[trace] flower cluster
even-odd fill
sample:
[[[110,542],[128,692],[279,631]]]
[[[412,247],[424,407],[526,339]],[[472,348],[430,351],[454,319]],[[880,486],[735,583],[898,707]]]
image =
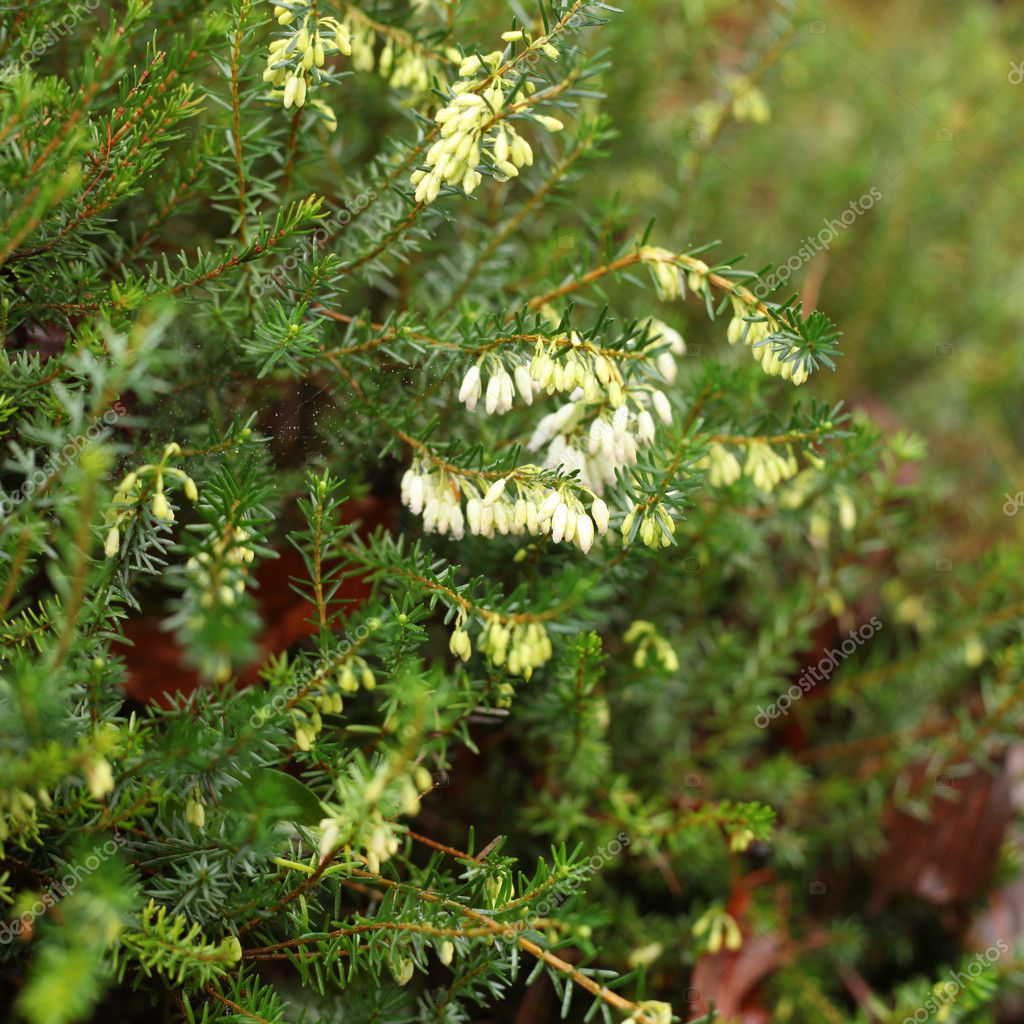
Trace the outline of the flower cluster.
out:
[[[507,412],[512,409],[516,389],[526,405],[532,404],[537,387],[525,362],[515,365],[511,376],[501,361],[496,360],[491,364],[486,390],[484,388],[481,366],[479,362],[470,367],[463,380],[459,393],[459,400],[465,403],[469,411],[475,411],[481,397],[485,397],[485,409],[488,415]]]
[[[662,1001],[652,1000],[645,1000],[637,1003],[637,1011],[623,1022],[623,1024],[671,1024],[673,1017],[673,1012],[670,1004]]]
[[[750,122],[756,124],[767,124],[771,118],[771,111],[766,98],[761,90],[746,76],[735,74],[727,77],[726,86],[733,95],[732,114],[736,122]]]
[[[678,658],[668,641],[658,633],[657,628],[652,622],[638,619],[631,623],[623,638],[627,644],[637,644],[633,657],[633,665],[637,668],[643,669],[653,657],[666,671],[673,672],[679,668]]]
[[[493,665],[506,667],[508,672],[529,680],[534,670],[542,666],[552,655],[552,646],[546,630],[538,623],[504,625],[500,618],[492,614],[487,618],[479,639],[480,649]],[[463,610],[459,616],[449,642],[451,653],[467,662],[472,653],[472,642],[466,626],[466,614]],[[498,684],[496,703],[498,707],[509,707],[514,690],[509,684]]]
[[[613,409],[622,406],[626,399],[625,385],[622,375],[614,361],[601,353],[592,351],[576,331],[546,342],[543,338],[537,341],[535,351],[529,366],[529,375],[539,388],[548,394],[581,392],[580,397],[589,402],[606,401]],[[560,350],[565,352],[564,358],[557,359]]]
[[[521,167],[533,164],[533,152],[528,142],[520,136],[509,120],[509,102],[519,89],[529,95],[536,91],[533,83],[516,75],[499,73],[505,55],[501,50],[483,55],[472,55],[462,61],[459,70],[461,80],[452,86],[450,100],[434,117],[441,137],[431,145],[425,157],[425,168],[418,168],[411,177],[417,203],[433,203],[444,184],[460,187],[466,194],[472,193],[483,180],[478,166],[485,157],[489,171],[499,182],[517,176]],[[531,113],[533,120],[549,131],[560,131],[564,126],[557,118]],[[523,38],[523,32],[509,32],[502,36],[509,43]],[[553,53],[557,57],[558,49],[546,43]]]
[[[365,659],[357,655],[348,655],[336,673],[319,672],[310,683],[308,692],[296,695],[291,710],[294,735],[298,749],[308,751],[323,728],[323,714],[340,714],[344,709],[343,695],[353,695],[361,688],[371,692],[376,686],[376,677]]]
[[[850,491],[844,486],[823,486],[825,478],[818,466],[812,465],[795,476],[781,497],[781,504],[788,509],[799,509],[810,502],[808,529],[812,542],[819,546],[825,545],[831,536],[833,513],[833,506],[840,528],[848,533],[855,529],[858,517],[856,504]],[[813,460],[809,452],[808,458]]]
[[[350,8],[342,23],[349,35],[352,65],[357,71],[370,72],[376,69],[392,88],[409,91],[414,102],[429,96],[432,83],[442,72],[442,55],[431,53],[420,46],[411,35],[400,29],[391,28],[385,36],[383,45],[377,55],[377,34],[383,27],[372,21],[356,8]],[[443,56],[452,63],[460,63],[463,57],[456,49],[449,49]]]
[[[473,412],[483,396],[487,414],[509,412],[517,392],[526,405],[531,405],[538,394],[568,394],[570,402],[540,419],[526,447],[534,451],[548,446],[544,467],[568,473],[578,472],[582,485],[599,495],[607,484],[614,483],[618,470],[636,463],[638,449],[653,444],[656,435],[655,416],[667,425],[672,422],[672,409],[666,394],[645,380],[638,384],[627,383],[615,359],[574,332],[550,338],[538,337],[531,360],[512,364],[512,373],[498,357],[488,354],[468,369],[460,387],[459,398]],[[647,378],[659,376],[671,384],[677,375],[676,357],[686,353],[685,341],[677,331],[653,319],[647,323],[651,336],[643,352],[628,353],[651,367]],[[486,390],[482,367],[489,360]]]
[[[403,477],[401,487],[402,502],[415,514],[422,514],[426,532],[446,533],[461,540],[466,524],[472,534],[491,537],[497,534],[519,536],[548,534],[554,542],[575,543],[584,553],[590,550],[596,534],[603,534],[608,528],[609,510],[603,499],[595,495],[588,511],[570,485],[551,487],[539,480],[539,467],[524,465],[511,475],[497,479],[484,490],[474,482],[443,468],[430,472],[423,460],[415,459]],[[464,493],[467,499],[465,515],[460,504]]]
[[[695,463],[696,468],[708,470],[708,482],[715,487],[728,487],[735,483],[742,475],[742,467],[736,455],[720,443],[714,442],[709,447],[707,454]]]
[[[742,934],[734,918],[727,912],[719,908],[712,908],[700,917],[692,927],[692,933],[695,938],[707,937],[707,949],[710,954],[717,954],[723,947],[732,952],[739,950],[742,945]]]
[[[238,596],[244,592],[248,573],[247,566],[253,562],[256,552],[244,543],[250,536],[244,528],[238,527],[226,531],[213,542],[211,552],[203,551],[188,560],[186,567],[197,587],[203,591],[199,604],[207,609],[217,603],[230,607],[235,604]]]
[[[731,345],[741,341],[750,346],[754,357],[758,359],[765,373],[788,380],[798,387],[809,378],[809,365],[807,360],[798,356],[796,347],[780,340],[779,325],[773,318],[771,307],[761,302],[747,288],[735,287],[731,295],[733,314],[726,334]],[[640,259],[650,270],[658,297],[669,302],[684,298],[687,285],[694,294],[704,294],[712,268],[699,259],[687,258],[685,275],[678,256],[669,250],[653,247],[643,247],[639,253]]]
[[[606,485],[614,483],[619,469],[636,464],[638,450],[653,443],[656,431],[654,417],[646,405],[649,392],[637,391],[632,394],[635,406],[622,405],[612,413],[607,407],[596,410],[588,409],[584,399],[571,402],[541,419],[527,445],[530,450],[537,450],[547,445],[544,467],[568,473],[578,472],[581,483],[596,494],[602,494]],[[653,389],[649,394],[660,419],[666,424],[671,422],[671,409],[663,393]]]
[[[164,490],[167,478],[181,482],[186,498],[194,502],[198,499],[198,492],[195,482],[184,472],[168,465],[170,459],[180,454],[180,445],[172,442],[166,446],[160,462],[156,464],[146,464],[127,474],[120,483],[105,516],[105,524],[107,531],[104,549],[107,558],[115,556],[120,549],[120,538],[122,525],[134,516],[147,493],[151,481],[150,511],[156,520],[169,524],[174,522],[174,514]]]
[[[744,295],[732,297],[733,313],[727,332],[729,343],[733,345],[741,341],[750,346],[752,353],[760,362],[765,373],[788,380],[798,387],[807,380],[809,373],[806,362],[795,357],[796,349],[790,345],[788,350],[774,339],[774,332],[769,319],[759,306],[755,297],[751,295],[748,302]]]
[[[275,4],[274,14],[279,24],[289,29],[285,36],[274,40],[269,47],[267,67],[262,78],[273,87],[271,98],[282,102],[284,109],[304,107],[309,89],[325,79],[324,67],[327,55],[335,51],[350,56],[352,49],[348,28],[334,18],[315,14],[308,0],[294,0],[286,4]],[[311,102],[331,132],[337,127],[337,119],[332,109],[324,102],[318,99]]]
[[[766,493],[773,491],[780,483],[793,477],[799,471],[796,458],[792,451],[788,449],[786,455],[782,455],[764,441],[754,440],[748,446],[747,457],[744,467],[744,475],[750,477],[758,489]]]
[[[506,668],[512,675],[520,675],[528,681],[533,672],[551,658],[553,652],[550,639],[544,626],[537,622],[504,624],[497,616],[490,616],[479,639],[480,649],[494,665]]]
[[[782,455],[766,442],[755,438],[749,441],[745,461],[742,465],[735,454],[719,442],[711,443],[706,454],[694,464],[696,468],[708,471],[708,482],[715,487],[729,487],[743,476],[751,478],[756,487],[764,493],[771,493],[781,483],[795,476],[799,470],[796,457],[790,448],[786,447],[786,454]]]
[[[639,536],[644,545],[651,548],[668,547],[672,545],[676,527],[675,522],[661,501],[655,500],[632,505],[623,520],[620,528],[624,547]]]
[[[0,789],[0,844],[4,843],[13,836],[20,837],[23,832],[30,836],[38,831],[37,824],[37,814],[39,806],[48,807],[52,801],[46,789],[39,787],[35,796],[18,787]]]
[[[385,763],[377,766],[368,783],[357,770],[341,776],[338,783],[339,805],[332,815],[321,820],[319,827],[319,850],[321,861],[342,847],[363,848],[367,870],[378,873],[382,864],[399,850],[398,828],[392,819],[402,815],[414,816],[419,812],[421,795],[432,788],[433,780],[429,772],[422,766],[398,769]]]
[[[685,285],[681,268],[678,264],[676,255],[669,250],[653,247],[645,247],[640,250],[640,259],[648,268],[652,276],[656,292],[659,298],[665,301],[676,301],[685,297]]]
[[[422,515],[424,530],[428,533],[448,534],[458,540],[464,537],[465,519],[462,509],[460,483],[455,476],[442,469],[432,473],[427,470],[422,460],[415,459],[403,476],[401,482],[401,500],[415,515]]]
[[[481,397],[485,397],[485,409],[488,415],[511,410],[517,390],[525,405],[532,405],[535,396],[542,391],[549,396],[559,393],[575,394],[589,402],[605,401],[616,409],[625,401],[625,382],[615,362],[585,343],[577,331],[551,338],[537,338],[533,357],[527,362],[514,362],[511,375],[504,362],[493,356],[486,357],[490,362],[486,391],[483,382],[482,359],[469,368],[462,383],[458,397],[471,411],[475,410]]]

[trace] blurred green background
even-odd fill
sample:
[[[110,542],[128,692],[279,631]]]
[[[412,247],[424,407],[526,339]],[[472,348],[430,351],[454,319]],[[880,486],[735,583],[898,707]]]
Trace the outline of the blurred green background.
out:
[[[1024,521],[1004,514],[1005,495],[1024,491],[1021,443],[1024,438],[1024,266],[1020,243],[1024,198],[1024,162],[1016,136],[1024,90],[1024,6],[983,0],[840,0],[816,3],[741,3],[706,0],[637,0],[605,30],[615,65],[615,84],[606,105],[618,132],[603,198],[618,190],[628,207],[656,216],[655,239],[669,247],[720,239],[719,257],[749,253],[748,266],[801,264],[775,298],[797,292],[808,306],[824,309],[845,332],[837,373],[816,378],[816,394],[864,408],[887,430],[910,429],[926,436],[930,454],[924,467],[949,533],[948,558],[970,558]],[[873,188],[880,198],[808,261],[798,257],[801,246]],[[749,83],[763,95],[771,118],[751,120]],[[706,337],[721,356],[713,327]]]

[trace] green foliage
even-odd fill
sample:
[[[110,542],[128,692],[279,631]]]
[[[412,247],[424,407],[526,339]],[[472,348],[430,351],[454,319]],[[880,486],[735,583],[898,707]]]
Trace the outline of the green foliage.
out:
[[[915,889],[895,902],[863,895],[900,811],[924,821],[947,810],[959,779],[999,770],[1021,727],[1021,556],[1011,543],[949,547],[948,482],[927,463],[925,442],[846,405],[849,348],[830,317],[777,283],[780,254],[764,213],[715,161],[722,147],[798,194],[819,178],[787,158],[786,130],[764,125],[781,85],[767,74],[806,19],[796,4],[644,3],[623,14],[596,0],[521,6],[500,1],[256,2],[73,4],[6,5],[0,32],[0,484],[0,1002],[26,1024],[121,1020],[462,1022],[538,1005],[537,1016],[658,1024],[715,1012],[693,981],[723,959],[773,950],[757,996],[775,1020],[901,1020],[923,1007],[938,1020],[987,1021],[1022,971],[1009,945],[972,974],[970,950]],[[908,258],[899,318],[938,315],[924,288],[934,277]],[[688,119],[653,116],[674,66]],[[826,288],[826,304],[868,334],[866,305]],[[854,367],[885,368],[887,351],[853,349]],[[933,989],[953,963],[966,975],[953,996]],[[819,179],[846,197],[852,181],[833,164]],[[813,50],[801,66],[808,82],[828,63]],[[728,253],[751,249],[757,270]]]

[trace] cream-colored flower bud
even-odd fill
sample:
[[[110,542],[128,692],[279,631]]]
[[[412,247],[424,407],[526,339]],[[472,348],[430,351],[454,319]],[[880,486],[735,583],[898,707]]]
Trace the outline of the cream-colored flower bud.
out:
[[[552,491],[541,504],[538,511],[538,520],[542,523],[551,518],[555,511],[561,503],[561,494],[557,491]]]
[[[205,809],[202,802],[193,797],[188,800],[186,804],[185,818],[188,823],[199,829],[203,829],[205,824]]]
[[[485,409],[488,415],[495,413],[499,404],[501,384],[499,376],[495,373],[490,377],[485,394]]]
[[[508,477],[497,480],[491,484],[485,495],[482,503],[484,507],[492,507],[504,493]]]
[[[524,498],[520,497],[515,504],[512,519],[513,531],[518,534],[522,533],[523,529],[527,525],[529,503]]]
[[[649,445],[654,442],[656,430],[653,418],[648,410],[644,409],[639,414],[637,418],[637,436],[642,443]]]
[[[286,81],[283,102],[284,109],[290,108],[295,102],[300,78],[292,73]]]
[[[125,476],[117,488],[118,493],[122,495],[133,489],[138,482],[138,472],[132,471]]]
[[[85,769],[85,779],[90,795],[93,799],[101,799],[114,789],[114,778],[110,764],[105,758],[100,757],[89,762]]]
[[[458,397],[460,401],[466,403],[472,412],[475,407],[481,393],[481,377],[479,365],[473,365],[467,372],[462,382]]]
[[[592,545],[594,537],[594,523],[586,513],[582,513],[577,516],[576,523],[576,541],[581,550],[585,553],[589,551]]]
[[[507,133],[504,128],[499,128],[494,141],[493,152],[496,163],[500,164],[508,161],[509,157],[509,142]]]
[[[531,405],[534,397],[533,382],[528,367],[524,364],[519,364],[514,371],[514,376],[516,387],[522,399],[527,405]]]
[[[556,118],[548,115],[534,114],[534,119],[550,132],[557,132],[563,130],[564,126],[563,122]]]
[[[492,510],[494,518],[494,523],[499,533],[504,536],[510,533],[512,524],[507,503],[503,501],[499,501],[493,506]]]
[[[672,409],[669,401],[663,392],[655,390],[652,394],[652,399],[654,410],[665,425],[671,424],[672,420]]]
[[[569,510],[564,502],[559,501],[552,514],[551,519],[551,532],[552,540],[556,543],[561,542],[565,534],[566,528],[568,524]]]
[[[166,496],[162,490],[159,490],[154,493],[151,503],[151,510],[154,517],[158,520],[167,523],[174,523],[174,516]]]
[[[526,166],[531,166],[533,163],[533,153],[532,149],[525,139],[517,135],[512,138],[509,157],[512,163],[519,167]]]
[[[655,360],[655,365],[662,376],[668,384],[674,383],[677,376],[677,367],[674,355],[670,352],[666,351],[659,354]]]
[[[506,160],[501,160],[495,159],[495,169],[505,178],[513,178],[518,176],[518,168],[513,164]]]
[[[104,547],[104,553],[107,558],[112,558],[118,553],[120,545],[120,533],[118,527],[115,526],[110,528],[106,536]]]
[[[470,638],[466,632],[458,627],[452,634],[449,644],[450,651],[462,660],[467,661],[470,656],[471,652]]]

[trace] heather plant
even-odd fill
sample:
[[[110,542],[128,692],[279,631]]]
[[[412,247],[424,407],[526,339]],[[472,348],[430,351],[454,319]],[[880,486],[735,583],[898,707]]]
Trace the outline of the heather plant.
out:
[[[99,1020],[378,1022],[564,1018],[653,1024],[739,1016],[746,991],[726,997],[711,982],[714,966],[754,957],[753,985],[779,1020],[984,1019],[1021,973],[1010,943],[979,959],[966,942],[923,948],[933,918],[885,897],[866,908],[857,876],[885,856],[894,813],[929,817],[982,769],[997,771],[1020,720],[1020,559],[1011,548],[991,549],[940,591],[919,436],[882,430],[820,383],[840,364],[840,329],[780,287],[774,264],[680,235],[603,185],[641,121],[607,118],[622,55],[602,42],[632,17],[596,0],[564,0],[531,8],[482,0],[231,2],[62,6],[6,4],[0,29],[0,356],[3,510],[0,541],[0,994],[12,1018],[38,1024]],[[749,64],[699,107],[702,145],[771,116],[756,62],[798,19],[790,3],[753,16]],[[849,999],[850,979],[866,974],[872,998]],[[1008,878],[1013,858],[1003,849],[986,869]]]

